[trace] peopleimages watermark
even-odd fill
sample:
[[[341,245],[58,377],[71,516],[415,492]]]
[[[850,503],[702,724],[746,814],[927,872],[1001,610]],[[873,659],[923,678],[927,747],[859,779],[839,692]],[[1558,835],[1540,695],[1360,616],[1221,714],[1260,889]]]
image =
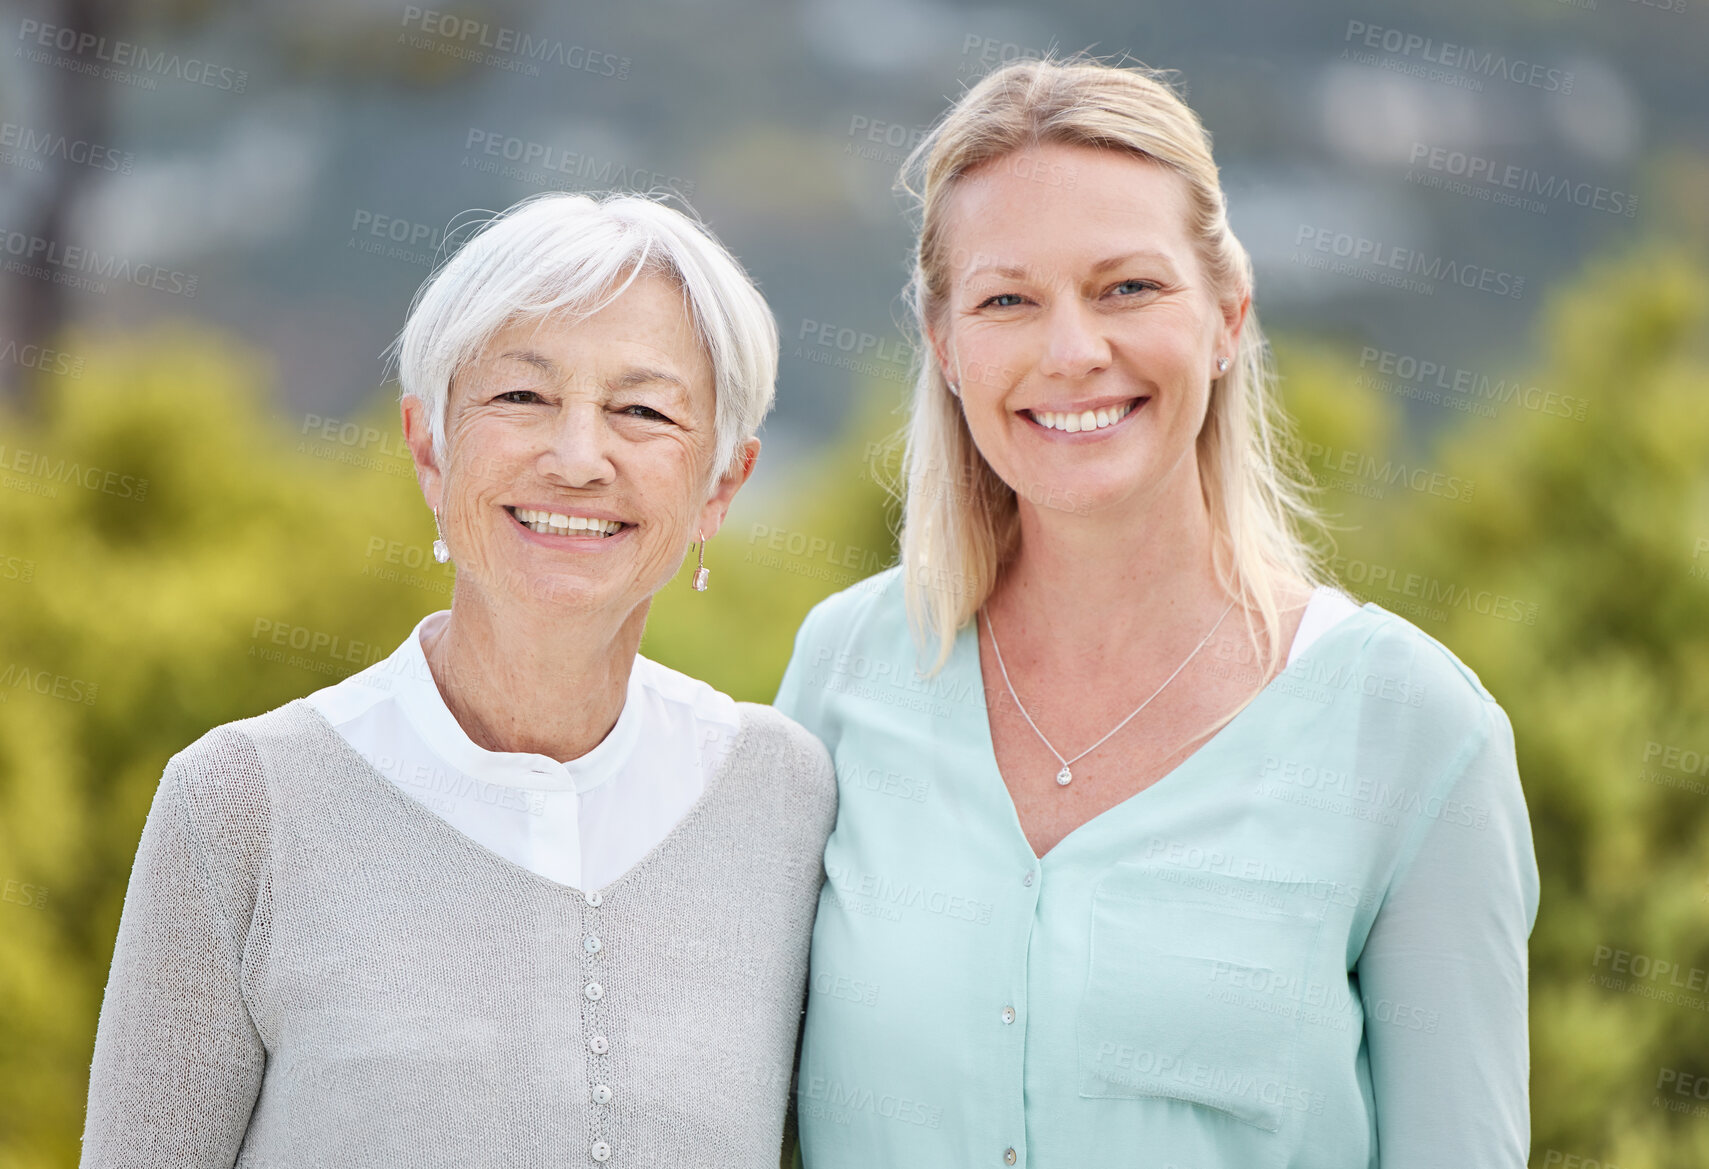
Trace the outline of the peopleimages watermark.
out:
[[[1292,451],[1316,477],[1319,471],[1326,473],[1318,485],[1326,487],[1338,487],[1353,493],[1381,499],[1384,488],[1396,486],[1453,502],[1470,502],[1475,490],[1475,481],[1463,477],[1406,463],[1388,456],[1380,457],[1348,448],[1339,448],[1315,441],[1295,441]]]
[[[1656,958],[1646,954],[1599,944],[1595,949],[1590,980],[1591,985],[1698,1010],[1709,1010],[1709,969]]]
[[[4,255],[3,268],[7,271],[97,293],[108,292],[107,281],[193,298],[200,280],[194,274],[145,262],[133,263],[130,259],[84,246],[64,243],[21,231],[0,227],[0,255]]]
[[[140,501],[148,497],[149,479],[42,452],[0,444],[0,486],[49,498],[57,498],[59,485],[75,486],[120,498]]]
[[[1365,600],[1377,600],[1402,610],[1397,600],[1414,602],[1419,607],[1408,614],[1445,620],[1449,610],[1459,610],[1520,624],[1534,625],[1540,612],[1539,604],[1487,589],[1480,589],[1379,563],[1337,555],[1330,558],[1325,566],[1334,579]],[[1379,588],[1389,595],[1378,595]]]
[[[86,362],[84,357],[72,355],[63,351],[28,342],[20,344],[15,338],[0,339],[0,364],[10,364],[57,376],[80,378],[83,374]]]
[[[899,165],[928,132],[930,126],[918,125],[912,127],[857,114],[851,115],[843,154],[889,165]]]
[[[744,561],[782,569],[794,574],[848,584],[889,567],[894,556],[887,550],[866,549],[842,543],[830,538],[753,522],[748,539],[749,550]]]
[[[44,170],[43,160],[80,166],[127,175],[133,172],[135,155],[128,151],[120,152],[108,146],[68,136],[54,131],[40,130],[9,121],[0,121],[0,162],[35,171]]]
[[[357,208],[353,214],[346,249],[421,266],[430,266],[444,242],[445,234],[442,228],[366,208]]]
[[[1628,218],[1635,218],[1639,198],[1634,194],[1539,171],[1531,168],[1442,146],[1413,141],[1408,162],[1410,168],[1407,180],[1415,184],[1451,190],[1490,202],[1546,214],[1552,201]]]
[[[246,91],[248,72],[214,64],[201,59],[152,49],[138,43],[26,18],[20,21],[16,40],[21,43],[14,56],[150,90],[158,88],[158,78],[172,78],[191,84],[239,94]]]
[[[0,672],[0,701],[5,700],[11,693],[20,691],[60,699],[74,704],[94,705],[99,694],[99,685],[93,682],[20,663],[14,661],[6,664]]]
[[[584,181],[590,189],[639,191],[661,189],[688,200],[695,192],[694,181],[644,167],[632,166],[528,139],[472,126],[465,135],[463,167],[539,186],[562,186],[560,175]]]
[[[1412,356],[1370,346],[1361,347],[1357,385],[1486,417],[1494,417],[1497,405],[1517,404],[1524,410],[1584,422],[1588,411],[1588,400],[1524,383],[1518,377],[1492,379],[1489,375],[1457,367],[1440,360]]]
[[[1573,72],[1491,50],[1486,50],[1353,19],[1347,22],[1342,44],[1357,47],[1343,49],[1341,58],[1481,92],[1485,79],[1500,80],[1565,96],[1573,93]]]
[[[618,80],[628,79],[632,63],[629,57],[549,38],[468,17],[409,5],[403,9],[399,44],[530,76],[539,76],[541,63]]]
[[[915,350],[909,343],[895,338],[885,338],[871,333],[808,318],[803,318],[791,357],[869,377],[905,383],[911,381],[912,362]]]
[[[1643,781],[1700,795],[1709,795],[1709,751],[1698,751],[1651,740],[1646,742],[1642,752],[1642,765],[1636,777]]]
[[[317,673],[342,675],[351,672],[346,666],[362,667],[387,657],[392,648],[258,616],[252,629],[252,643],[247,656],[271,663],[291,665]]]
[[[38,884],[22,882],[15,879],[7,879],[0,894],[0,901],[11,904],[15,904],[25,908],[44,909],[47,903],[48,891],[46,887]]]
[[[1030,47],[974,33],[964,34],[958,76],[982,73],[1023,60],[1040,60],[1056,51],[1055,43],[1045,48]]]
[[[414,477],[414,465],[409,449],[398,433],[372,426],[306,412],[301,428],[296,453],[401,477]]]
[[[1360,279],[1426,295],[1433,295],[1437,283],[1446,283],[1496,296],[1517,299],[1523,295],[1526,277],[1461,259],[1427,253],[1342,231],[1301,223],[1296,231],[1292,261],[1309,269]]]

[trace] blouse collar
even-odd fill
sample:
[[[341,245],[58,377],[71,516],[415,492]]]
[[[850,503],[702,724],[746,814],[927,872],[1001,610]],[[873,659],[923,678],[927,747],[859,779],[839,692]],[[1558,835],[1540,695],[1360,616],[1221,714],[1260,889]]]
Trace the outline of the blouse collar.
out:
[[[434,632],[451,615],[447,609],[427,615],[384,665],[396,680],[391,690],[402,712],[428,747],[449,765],[474,779],[505,786],[537,790],[585,793],[612,779],[626,766],[639,740],[645,704],[639,670],[632,663],[622,710],[614,726],[600,743],[578,758],[563,763],[541,753],[489,751],[472,741],[448,708],[427,663],[422,646],[422,634]]]

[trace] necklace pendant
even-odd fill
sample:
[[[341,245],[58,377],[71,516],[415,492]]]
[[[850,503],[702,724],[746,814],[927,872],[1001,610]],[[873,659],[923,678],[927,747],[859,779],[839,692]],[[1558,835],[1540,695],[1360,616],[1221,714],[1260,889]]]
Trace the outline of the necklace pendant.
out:
[[[1069,767],[1065,764],[1056,776],[1056,781],[1059,786],[1066,786],[1072,781],[1072,775]]]

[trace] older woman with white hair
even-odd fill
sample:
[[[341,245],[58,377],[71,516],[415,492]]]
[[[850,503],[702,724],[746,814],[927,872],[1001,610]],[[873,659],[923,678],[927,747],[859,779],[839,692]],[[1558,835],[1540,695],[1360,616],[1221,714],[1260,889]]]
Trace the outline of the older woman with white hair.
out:
[[[1538,879],[1509,721],[1478,679],[1441,644],[1375,604],[1357,605],[1321,578],[1302,534],[1312,521],[1271,392],[1246,255],[1230,230],[1207,136],[1190,109],[1152,74],[1083,60],[1006,66],[974,86],[920,144],[909,171],[922,209],[913,294],[924,357],[909,422],[901,566],[824,602],[804,622],[777,704],[823,738],[836,762],[841,799],[817,921],[797,1100],[807,1169],[937,1166],[1427,1169],[1524,1165],[1528,1153],[1526,943],[1538,905]]]
[[[758,456],[755,432],[773,397],[779,340],[771,313],[737,262],[692,219],[646,197],[554,194],[526,201],[490,223],[428,280],[398,341],[404,433],[441,534],[434,553],[458,567],[451,609],[427,616],[390,658],[309,697],[208,733],[169,762],[144,829],[125,903],[95,1047],[82,1163],[87,1166],[757,1166],[778,1160],[825,839],[835,817],[835,786],[824,748],[795,723],[637,655],[650,600],[719,526]]]

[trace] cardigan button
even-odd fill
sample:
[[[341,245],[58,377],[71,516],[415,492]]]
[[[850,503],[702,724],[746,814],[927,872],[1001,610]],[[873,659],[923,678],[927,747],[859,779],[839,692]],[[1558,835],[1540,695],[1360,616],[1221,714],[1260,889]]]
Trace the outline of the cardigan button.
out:
[[[591,1001],[598,1001],[604,996],[604,989],[599,982],[595,981],[588,983],[584,989],[585,996]]]
[[[611,1147],[606,1141],[597,1141],[590,1147],[590,1157],[597,1162],[603,1162],[609,1159],[611,1155]]]
[[[1034,883],[1035,875],[1033,871],[1029,869],[1023,876],[1023,884],[1029,887]]]
[[[608,1085],[598,1084],[592,1088],[591,1096],[593,1103],[601,1105],[608,1104],[612,1097],[612,1092]]]
[[[602,1035],[594,1035],[589,1042],[589,1047],[592,1052],[597,1055],[602,1055],[607,1053],[609,1049],[609,1043],[606,1037]]]
[[[1004,1152],[1004,1162],[1008,1165],[1015,1165],[1017,1162],[1017,1154],[1015,1148],[1011,1147]]]
[[[1005,1006],[1001,1013],[1001,1019],[1004,1024],[1011,1024],[1015,1021],[1016,1013],[1012,1006]]]
[[[601,893],[596,890],[590,890],[584,893],[584,899],[587,905],[597,908],[602,904],[603,900]]]
[[[584,951],[590,955],[598,952],[602,948],[602,944],[598,938],[593,935],[589,935],[584,938]]]

